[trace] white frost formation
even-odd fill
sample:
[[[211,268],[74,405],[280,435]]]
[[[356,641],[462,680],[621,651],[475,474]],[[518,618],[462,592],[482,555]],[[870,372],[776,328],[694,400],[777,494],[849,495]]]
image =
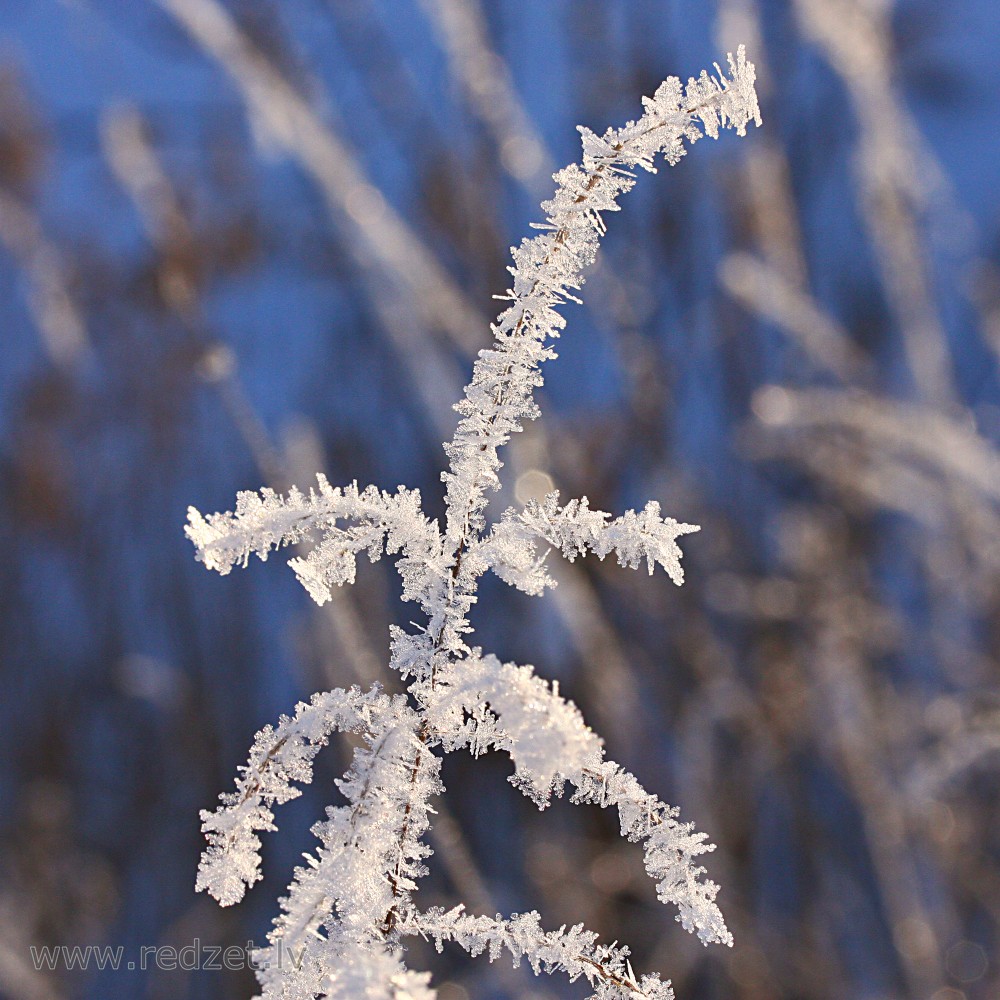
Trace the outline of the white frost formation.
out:
[[[706,942],[732,943],[709,882],[695,859],[713,846],[619,766],[605,759],[602,744],[575,707],[529,667],[503,663],[467,643],[479,578],[488,570],[530,595],[554,585],[543,565],[550,548],[571,560],[590,551],[601,558],[613,552],[624,567],[662,566],[677,585],[683,580],[677,538],[698,528],[662,517],[657,502],[617,518],[589,508],[586,497],[560,505],[557,493],[486,524],[487,493],[499,486],[499,449],[539,411],[532,397],[565,319],[555,310],[578,290],[604,231],[603,215],[635,184],[634,167],[653,171],[658,153],[674,165],[697,138],[729,126],[743,136],[750,121],[760,124],[753,70],[741,47],[729,60],[730,75],[662,83],[638,120],[600,136],[582,127],[583,159],[554,175],[558,186],[538,235],[515,248],[508,307],[493,326],[495,344],[480,354],[458,410],[462,417],[447,452],[445,529],[423,515],[418,491],[332,486],[322,477],[309,493],[241,492],[235,511],[205,517],[191,508],[186,531],[205,565],[226,575],[233,565],[293,543],[312,543],[309,554],[290,563],[315,601],[329,600],[332,586],[353,582],[357,555],[397,554],[404,598],[419,603],[428,622],[413,633],[392,627],[390,664],[409,682],[409,697],[355,689],[324,692],[258,735],[236,787],[215,812],[201,813],[208,842],[196,885],[229,906],[260,878],[259,831],[275,830],[272,807],[301,794],[295,785],[311,781],[313,756],[336,729],[362,736],[349,773],[337,783],[347,804],[331,808],[313,830],[321,844],[298,870],[258,963],[265,1000],[311,1000],[316,997],[377,1000],[431,1000],[428,975],[408,971],[402,963],[402,938],[412,934],[497,958],[503,949],[540,971],[587,978],[597,998],[672,1000],[671,986],[654,975],[635,979],[624,947],[602,945],[581,926],[544,931],[536,913],[495,917],[467,915],[463,909],[419,911],[412,897],[430,851],[424,842],[433,797],[442,793],[439,751],[509,752],[515,769],[510,781],[542,808],[569,783],[573,801],[617,808],[623,837],[644,843],[645,863],[662,901],[677,906],[679,922]]]

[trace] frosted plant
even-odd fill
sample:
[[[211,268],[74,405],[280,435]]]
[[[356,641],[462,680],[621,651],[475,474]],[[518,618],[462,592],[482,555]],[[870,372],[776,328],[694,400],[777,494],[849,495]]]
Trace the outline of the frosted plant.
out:
[[[334,731],[355,732],[363,740],[338,788],[346,801],[313,828],[320,844],[296,874],[258,962],[263,998],[432,998],[429,976],[403,967],[403,941],[408,935],[457,944],[471,953],[526,959],[536,973],[560,971],[588,981],[595,997],[671,1000],[671,986],[654,974],[635,978],[625,947],[600,944],[582,925],[545,931],[536,912],[497,917],[417,907],[413,897],[430,851],[425,843],[434,797],[445,791],[439,777],[441,754],[465,748],[477,755],[495,748],[513,758],[512,784],[541,807],[572,785],[571,802],[617,808],[622,835],[641,844],[660,900],[677,908],[677,920],[705,942],[732,943],[710,882],[695,860],[713,845],[603,753],[603,745],[576,708],[528,666],[505,664],[471,644],[469,614],[486,571],[533,595],[553,585],[544,565],[552,548],[568,558],[615,555],[622,566],[662,566],[675,583],[682,583],[678,538],[698,528],[662,516],[657,502],[618,517],[590,509],[586,497],[560,505],[557,493],[486,523],[487,494],[499,487],[500,449],[538,410],[532,396],[564,320],[556,309],[578,291],[604,231],[603,213],[618,210],[617,197],[633,188],[637,166],[652,172],[658,153],[674,165],[700,136],[760,122],[752,68],[741,47],[729,61],[730,74],[664,82],[645,104],[641,119],[600,135],[582,127],[583,161],[559,171],[540,234],[514,249],[509,305],[492,328],[496,343],[480,354],[458,410],[461,418],[447,450],[445,527],[423,515],[418,491],[332,486],[322,476],[308,493],[240,492],[235,511],[205,517],[191,508],[186,531],[204,565],[225,574],[255,553],[265,560],[272,549],[303,543],[312,549],[289,563],[312,597],[322,605],[334,587],[354,581],[357,555],[397,554],[404,599],[420,604],[427,624],[391,631],[391,665],[408,683],[408,696],[354,688],[317,695],[259,733],[236,786],[215,812],[201,814],[208,841],[196,883],[224,905],[235,904],[260,877],[259,832],[275,830],[273,807],[299,795],[312,776],[312,759]]]

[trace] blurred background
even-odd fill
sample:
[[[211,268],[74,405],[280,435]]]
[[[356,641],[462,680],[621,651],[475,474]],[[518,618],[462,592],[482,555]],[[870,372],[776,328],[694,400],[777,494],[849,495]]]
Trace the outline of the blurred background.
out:
[[[197,564],[181,530],[186,508],[229,510],[239,489],[330,481],[419,486],[435,516],[452,410],[507,280],[508,247],[527,235],[556,168],[579,157],[575,125],[621,125],[666,75],[694,76],[743,40],[758,68],[764,128],[709,142],[626,197],[545,381],[542,419],[507,453],[507,489],[494,511],[554,488],[616,513],[656,497],[669,515],[704,526],[685,541],[686,586],[593,560],[556,568],[561,586],[538,601],[488,580],[474,619],[483,646],[559,680],[620,761],[720,845],[707,861],[737,946],[705,949],[678,927],[607,814],[558,802],[542,814],[505,783],[509,760],[453,755],[421,904],[465,902],[475,912],[541,911],[548,926],[579,922],[632,946],[634,967],[672,977],[679,1000],[991,1000],[1000,994],[1000,378],[1000,10],[994,0],[723,0],[706,4],[637,0],[2,0],[0,23],[0,992],[4,998],[248,998],[255,990],[251,972],[36,969],[31,945],[150,946],[260,942],[349,750],[337,744],[321,755],[315,784],[279,814],[280,832],[265,843],[265,881],[232,911],[194,893],[201,810],[229,788],[256,730],[320,687],[395,680],[386,672],[388,623],[409,621],[389,563],[360,567],[358,583],[318,610],[279,557],[223,579]],[[586,986],[416,944],[411,965],[432,969],[443,999],[583,997]]]

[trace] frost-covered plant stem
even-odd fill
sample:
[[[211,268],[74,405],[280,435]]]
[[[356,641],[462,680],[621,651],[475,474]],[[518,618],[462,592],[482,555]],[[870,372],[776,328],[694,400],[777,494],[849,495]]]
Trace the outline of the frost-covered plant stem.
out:
[[[408,972],[401,962],[401,938],[415,934],[497,956],[502,946],[537,970],[587,977],[599,997],[673,997],[656,975],[635,979],[624,948],[603,946],[582,927],[543,932],[536,913],[501,919],[416,909],[411,898],[430,851],[424,843],[433,797],[443,792],[436,749],[509,752],[516,769],[510,781],[542,808],[570,782],[573,801],[617,808],[623,836],[644,843],[646,866],[663,902],[675,904],[682,925],[708,942],[732,943],[715,899],[717,889],[694,860],[713,847],[619,766],[604,758],[602,742],[585,724],[578,710],[529,667],[502,663],[467,643],[479,579],[487,570],[532,595],[554,585],[536,546],[541,542],[572,560],[591,551],[601,558],[613,551],[623,566],[662,565],[676,584],[683,580],[677,538],[698,528],[661,516],[657,502],[618,517],[590,509],[586,497],[559,505],[557,493],[486,524],[487,493],[499,486],[499,449],[539,411],[532,397],[564,321],[557,309],[578,291],[604,231],[603,213],[618,210],[617,198],[634,186],[636,166],[652,171],[658,153],[674,165],[703,133],[716,137],[723,125],[743,134],[750,120],[759,123],[753,71],[741,48],[729,61],[730,75],[662,83],[638,121],[599,136],[583,127],[583,162],[556,173],[557,189],[539,234],[514,250],[509,305],[493,325],[494,346],[481,352],[458,410],[462,417],[447,452],[445,530],[423,516],[418,491],[334,488],[322,477],[308,494],[240,493],[235,512],[204,517],[191,509],[187,531],[205,565],[225,574],[236,564],[291,543],[311,543],[309,554],[290,561],[301,582],[319,604],[330,598],[332,586],[354,581],[356,554],[398,553],[404,599],[419,602],[428,623],[411,633],[392,627],[391,664],[409,684],[409,698],[356,689],[328,692],[260,733],[235,791],[202,820],[209,840],[197,882],[226,906],[260,878],[259,830],[274,830],[272,806],[300,794],[293,784],[309,782],[313,757],[335,729],[360,733],[364,741],[339,788],[349,804],[327,810],[327,820],[313,827],[321,846],[297,873],[260,959],[263,997],[431,997],[426,975]],[[297,956],[290,967],[273,960],[283,951]]]

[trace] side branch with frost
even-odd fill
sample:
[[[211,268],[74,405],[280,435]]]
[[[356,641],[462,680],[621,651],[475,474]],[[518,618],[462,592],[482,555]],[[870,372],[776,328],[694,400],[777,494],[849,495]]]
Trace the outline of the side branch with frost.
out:
[[[672,1000],[672,989],[656,975],[635,978],[624,947],[602,945],[581,926],[544,931],[536,912],[497,918],[467,915],[462,909],[418,911],[412,900],[430,852],[424,841],[440,784],[441,754],[465,748],[477,755],[492,748],[509,754],[515,766],[510,782],[542,808],[570,783],[572,802],[617,808],[623,837],[643,844],[646,868],[662,901],[677,907],[677,919],[705,942],[732,943],[715,899],[718,889],[695,859],[713,849],[701,833],[604,755],[603,744],[572,704],[530,667],[503,663],[468,643],[479,580],[487,570],[532,595],[554,585],[543,565],[552,549],[571,561],[585,554],[614,555],[625,568],[661,566],[677,585],[683,578],[678,538],[698,528],[663,516],[656,501],[618,517],[590,509],[586,497],[560,505],[557,493],[486,523],[487,494],[499,486],[500,448],[538,412],[533,391],[542,384],[541,364],[556,356],[550,344],[566,324],[558,308],[575,297],[605,229],[604,216],[635,183],[635,168],[653,172],[659,154],[673,166],[696,139],[728,127],[743,136],[750,121],[760,125],[752,65],[741,48],[729,60],[729,74],[663,82],[638,120],[598,135],[582,127],[583,163],[560,170],[540,234],[514,248],[508,304],[493,326],[494,345],[480,354],[458,410],[461,419],[447,450],[445,527],[424,516],[418,491],[332,486],[322,477],[308,493],[240,492],[235,511],[205,517],[192,508],[186,530],[205,566],[226,575],[233,566],[291,544],[312,548],[289,563],[318,604],[354,577],[357,554],[396,554],[404,599],[421,605],[426,624],[391,629],[390,664],[408,684],[408,696],[353,689],[322,693],[258,735],[234,792],[201,818],[208,841],[196,884],[228,906],[260,878],[259,832],[275,830],[273,807],[301,794],[296,786],[311,781],[313,756],[335,730],[361,735],[350,770],[336,785],[346,801],[313,828],[320,845],[298,870],[257,963],[264,999],[310,1000],[314,997],[431,1000],[429,978],[404,967],[402,939],[415,935],[496,957],[503,951],[541,971],[588,979],[596,998]]]
[[[496,961],[505,950],[511,955],[515,968],[526,958],[535,974],[565,972],[572,982],[584,976],[598,996],[622,996],[644,997],[650,1000],[673,1000],[673,990],[656,975],[648,975],[637,981],[628,958],[629,949],[623,946],[598,944],[596,933],[586,930],[582,924],[547,932],[542,929],[538,912],[514,914],[509,919],[467,915],[460,904],[449,912],[437,907],[419,914],[414,911],[407,914],[403,926],[405,932],[433,940],[438,951],[443,950],[444,941],[457,943],[474,957],[487,951],[490,961]]]
[[[519,512],[509,508],[475,549],[475,554],[486,561],[495,574],[509,584],[535,596],[555,583],[544,571],[545,553],[538,554],[535,542],[542,542],[559,551],[571,562],[590,551],[602,559],[613,551],[622,567],[636,568],[644,561],[651,576],[656,565],[661,565],[674,583],[679,585],[684,581],[678,537],[700,530],[698,526],[678,522],[672,518],[661,518],[659,502],[649,501],[641,513],[631,510],[613,521],[611,514],[590,509],[588,499],[572,500],[563,507],[558,506],[558,493],[550,493],[542,503],[532,500]]]
[[[376,688],[364,693],[354,686],[346,691],[340,689],[314,695],[310,704],[300,703],[293,718],[283,716],[276,727],[267,726],[257,734],[247,765],[242,766],[236,792],[221,795],[222,806],[214,812],[202,811],[203,830],[209,841],[200,866],[196,889],[206,889],[224,906],[239,902],[248,888],[261,878],[258,831],[274,831],[272,805],[284,803],[302,794],[293,783],[308,784],[312,778],[312,760],[334,731],[370,733],[374,719],[383,719],[393,704],[405,699],[391,699]]]

